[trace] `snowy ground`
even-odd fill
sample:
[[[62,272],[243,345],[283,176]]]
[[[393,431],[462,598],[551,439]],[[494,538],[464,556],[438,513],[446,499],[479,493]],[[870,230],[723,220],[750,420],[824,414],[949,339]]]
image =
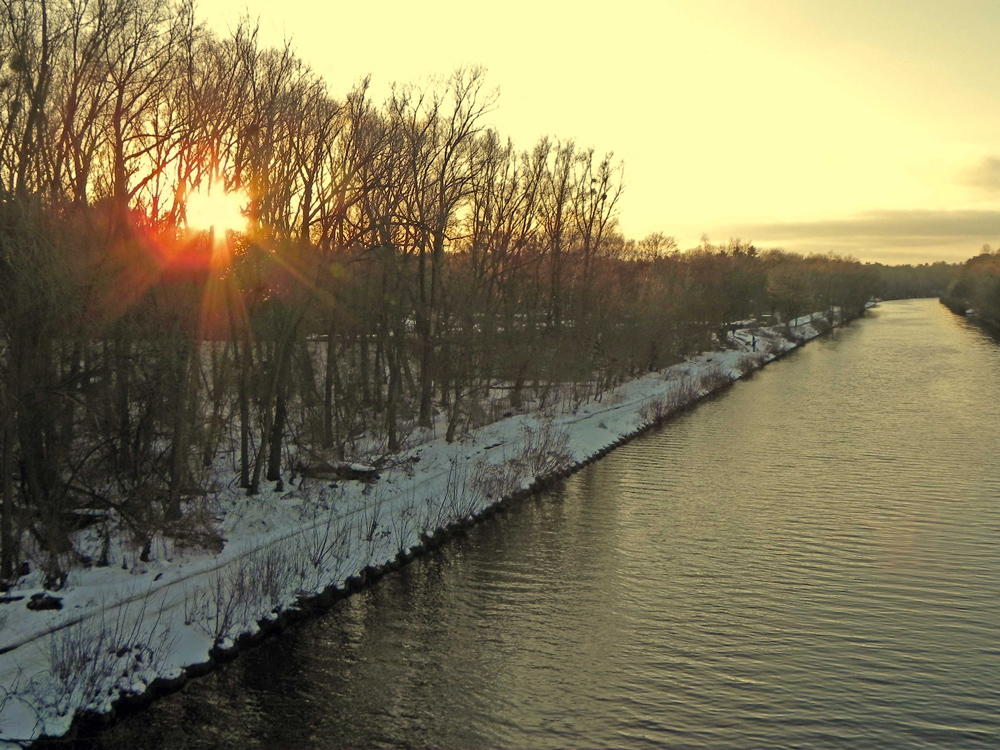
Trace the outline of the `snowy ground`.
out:
[[[0,747],[23,745],[39,737],[65,735],[78,710],[109,711],[121,694],[140,693],[156,678],[181,678],[186,667],[209,661],[211,648],[228,648],[240,634],[258,631],[260,624],[295,606],[296,600],[342,584],[368,566],[380,566],[421,543],[420,536],[476,515],[503,497],[530,486],[539,475],[553,474],[588,458],[798,345],[770,329],[759,329],[753,352],[750,330],[735,331],[729,350],[710,352],[620,386],[596,401],[511,417],[482,428],[449,445],[439,437],[404,452],[374,482],[303,479],[278,492],[270,488],[250,499],[234,488],[204,499],[197,510],[209,516],[226,542],[220,554],[183,549],[161,539],[153,563],[125,559],[122,564],[74,571],[60,593],[61,610],[31,611],[25,605],[42,592],[40,575],[27,576],[7,596],[20,598],[0,604]],[[818,335],[808,316],[794,322],[793,336],[802,342]],[[218,486],[233,486],[222,476]]]

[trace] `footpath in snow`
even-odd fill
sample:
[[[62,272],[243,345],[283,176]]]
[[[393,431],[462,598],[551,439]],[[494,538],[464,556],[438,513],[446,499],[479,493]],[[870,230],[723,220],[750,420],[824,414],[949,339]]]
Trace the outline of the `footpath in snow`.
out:
[[[726,351],[708,352],[609,390],[599,400],[573,404],[564,399],[536,413],[513,416],[468,433],[450,445],[437,438],[400,453],[377,474],[358,481],[300,478],[281,491],[267,489],[249,498],[223,475],[216,484],[226,489],[201,500],[186,512],[216,529],[226,544],[218,554],[183,548],[170,539],[157,539],[152,562],[117,552],[122,564],[72,571],[66,587],[56,594],[62,609],[33,609],[48,602],[39,574],[26,576],[0,602],[0,747],[18,747],[44,736],[64,736],[78,713],[111,714],[117,701],[132,699],[182,684],[188,675],[199,673],[244,641],[259,637],[311,606],[320,606],[440,540],[442,528],[470,522],[488,512],[500,501],[532,488],[541,479],[563,474],[819,334],[811,316],[792,321],[792,341],[778,328],[734,331]]]

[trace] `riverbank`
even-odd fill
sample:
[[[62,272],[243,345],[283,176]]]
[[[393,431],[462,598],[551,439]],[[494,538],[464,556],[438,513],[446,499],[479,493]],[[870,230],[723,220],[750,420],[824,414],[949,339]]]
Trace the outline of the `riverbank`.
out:
[[[234,489],[224,489],[200,502],[225,545],[218,555],[184,548],[163,538],[152,563],[125,556],[122,566],[75,571],[59,598],[60,610],[28,610],[29,602],[49,602],[37,576],[24,578],[0,613],[5,620],[0,641],[0,737],[15,744],[68,733],[76,715],[110,716],[118,704],[148,700],[159,691],[177,688],[190,676],[209,670],[214,660],[232,657],[237,649],[381,576],[497,507],[502,500],[528,492],[599,457],[617,445],[816,336],[823,324],[797,320],[790,340],[777,329],[735,330],[729,350],[707,353],[615,388],[597,401],[574,403],[571,398],[557,399],[538,412],[510,417],[482,428],[449,445],[438,437],[411,447],[369,481],[302,479],[251,499]],[[220,470],[219,487],[230,487],[230,479]]]
[[[967,300],[959,299],[953,297],[941,296],[939,302],[958,316],[965,317],[991,334],[995,336],[1000,335],[1000,322],[980,314]]]

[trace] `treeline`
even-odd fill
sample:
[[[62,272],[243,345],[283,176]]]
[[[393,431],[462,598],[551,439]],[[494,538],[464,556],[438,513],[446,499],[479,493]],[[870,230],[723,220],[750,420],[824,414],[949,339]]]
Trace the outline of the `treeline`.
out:
[[[624,168],[613,156],[547,137],[524,151],[486,125],[496,99],[479,68],[467,68],[426,86],[396,86],[384,104],[373,103],[365,80],[341,99],[289,48],[264,48],[247,22],[223,39],[198,25],[192,3],[152,0],[3,0],[0,33],[0,425],[2,491],[0,579],[11,580],[25,555],[37,559],[56,588],[73,564],[109,564],[110,537],[124,530],[140,555],[148,557],[156,534],[196,536],[184,500],[207,489],[215,469],[228,467],[249,495],[297,470],[364,455],[390,455],[415,437],[437,428],[447,440],[508,412],[565,398],[598,398],[610,385],[724,341],[731,323],[766,316],[786,320],[817,309],[857,312],[880,287],[876,270],[849,259],[765,251],[740,242],[679,252],[671,238],[656,234],[634,243],[622,237],[615,221]],[[186,196],[211,187],[247,195],[245,232],[194,232],[185,227]],[[96,519],[106,542],[102,555],[84,559],[71,541],[74,530]]]
[[[979,254],[969,259],[957,269],[955,277],[941,298],[948,307],[962,315],[974,310],[977,317],[992,327],[1000,330],[1000,249],[994,251],[987,244]]]
[[[880,278],[880,297],[884,299],[899,299],[939,297],[945,293],[960,271],[961,264],[951,264],[939,261],[934,263],[908,264],[889,266],[881,264],[874,264]]]

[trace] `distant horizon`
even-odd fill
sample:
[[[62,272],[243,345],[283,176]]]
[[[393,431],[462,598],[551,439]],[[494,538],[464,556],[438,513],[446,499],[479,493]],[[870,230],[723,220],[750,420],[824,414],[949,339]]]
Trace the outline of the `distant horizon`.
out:
[[[991,226],[1000,227],[1000,211],[871,211],[843,219],[729,226],[727,238],[708,238],[715,244],[724,243],[731,238],[738,238],[764,248],[778,247],[803,254],[830,253],[855,257],[864,262],[875,262],[891,265],[914,265],[939,262],[960,263],[981,253],[985,244],[994,247],[1000,234],[990,234]]]

